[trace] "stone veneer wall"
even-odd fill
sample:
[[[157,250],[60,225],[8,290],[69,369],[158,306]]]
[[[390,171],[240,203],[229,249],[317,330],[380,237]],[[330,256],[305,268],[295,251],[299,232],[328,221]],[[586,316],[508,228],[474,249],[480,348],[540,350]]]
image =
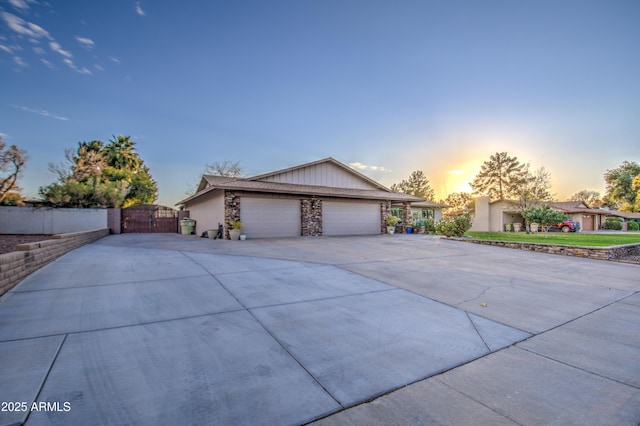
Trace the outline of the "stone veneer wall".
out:
[[[224,216],[225,226],[224,233],[225,239],[230,239],[229,231],[230,227],[229,222],[233,221],[240,220],[240,197],[236,195],[234,191],[225,191],[224,208]]]
[[[301,236],[322,236],[322,200],[314,197],[309,199],[301,199]]]
[[[16,247],[16,251],[0,255],[0,295],[4,294],[16,285],[24,278],[36,270],[66,253],[74,249],[97,240],[109,234],[109,229],[105,229],[52,235],[51,239],[32,243],[20,244]]]
[[[484,240],[466,239],[458,239],[456,240],[473,243],[511,248],[523,250],[581,257],[593,259],[606,260],[623,260],[626,258],[634,256],[640,256],[640,244],[632,244],[608,247],[592,247],[526,243]]]
[[[391,214],[391,203],[392,202],[388,201],[386,202],[382,202],[380,203],[381,211],[381,233],[386,235],[387,231],[387,222],[386,224],[387,219]]]

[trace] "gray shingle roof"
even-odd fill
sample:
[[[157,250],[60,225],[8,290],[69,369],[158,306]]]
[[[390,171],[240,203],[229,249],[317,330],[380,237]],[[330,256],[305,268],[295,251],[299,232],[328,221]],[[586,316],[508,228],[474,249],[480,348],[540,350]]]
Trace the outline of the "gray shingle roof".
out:
[[[282,183],[273,182],[255,181],[245,178],[232,178],[208,175],[202,177],[208,182],[209,186],[176,204],[183,204],[211,191],[218,189],[234,190],[256,192],[286,194],[321,196],[345,198],[391,201],[416,202],[423,202],[423,199],[409,195],[381,189],[370,190],[366,189],[343,188],[323,186]]]

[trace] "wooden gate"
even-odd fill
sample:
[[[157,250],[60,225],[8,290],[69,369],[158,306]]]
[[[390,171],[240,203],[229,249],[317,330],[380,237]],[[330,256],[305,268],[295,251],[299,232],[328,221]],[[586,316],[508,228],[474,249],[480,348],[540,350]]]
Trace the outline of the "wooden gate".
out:
[[[121,233],[178,233],[178,211],[169,207],[157,205],[135,205],[121,210]]]

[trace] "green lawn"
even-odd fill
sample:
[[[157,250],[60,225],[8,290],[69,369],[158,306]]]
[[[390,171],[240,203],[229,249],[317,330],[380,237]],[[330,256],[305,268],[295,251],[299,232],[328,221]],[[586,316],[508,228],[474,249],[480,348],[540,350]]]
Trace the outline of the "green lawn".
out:
[[[521,232],[468,232],[464,235],[478,239],[517,242],[523,242],[547,244],[558,244],[582,246],[610,246],[636,243],[640,243],[640,234],[593,234],[571,233],[552,232],[547,234],[546,239],[544,233],[528,234]]]

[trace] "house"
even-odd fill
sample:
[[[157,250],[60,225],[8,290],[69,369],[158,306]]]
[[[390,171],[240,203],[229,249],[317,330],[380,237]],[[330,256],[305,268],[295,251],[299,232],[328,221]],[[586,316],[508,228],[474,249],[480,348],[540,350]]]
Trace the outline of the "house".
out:
[[[247,178],[238,178],[203,175],[195,194],[177,203],[184,210],[188,210],[190,218],[196,220],[196,235],[211,229],[217,229],[219,224],[225,225],[225,235],[228,239],[228,222],[240,219],[243,223],[243,233],[252,238],[309,236],[368,235],[386,233],[386,219],[391,213],[391,204],[402,206],[403,218],[410,218],[411,203],[425,201],[420,198],[395,192],[333,158],[324,159]]]
[[[471,231],[497,232],[504,231],[507,224],[523,223],[524,219],[516,201],[506,200],[491,201],[489,196],[475,198],[475,215]],[[553,201],[548,204],[555,210],[565,213],[570,220],[580,223],[580,229],[584,231],[597,230],[601,228],[605,221],[606,217],[612,216],[627,219],[634,218],[635,213],[626,213],[615,210],[601,209],[592,209],[584,203],[580,201],[571,201],[561,202]]]
[[[410,206],[410,217],[414,220],[433,219],[436,223],[442,219],[442,209],[448,207],[448,206],[431,201],[425,200],[426,201],[412,202]],[[401,203],[394,202],[392,205],[392,214],[402,219],[403,212],[402,211],[403,207]]]

